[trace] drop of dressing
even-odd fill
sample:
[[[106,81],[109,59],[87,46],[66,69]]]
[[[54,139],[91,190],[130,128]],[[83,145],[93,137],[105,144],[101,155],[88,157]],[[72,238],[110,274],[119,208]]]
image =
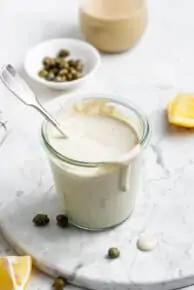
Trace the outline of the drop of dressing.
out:
[[[147,252],[149,251],[153,251],[157,246],[158,242],[155,236],[148,234],[144,234],[146,233],[142,234],[139,238],[137,242],[137,248],[141,251]]]

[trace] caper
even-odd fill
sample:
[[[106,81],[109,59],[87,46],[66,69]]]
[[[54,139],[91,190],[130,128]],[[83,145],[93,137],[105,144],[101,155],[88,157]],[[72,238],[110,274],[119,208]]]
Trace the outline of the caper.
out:
[[[82,78],[83,76],[84,75],[80,72],[77,72],[76,77],[78,79]]]
[[[83,72],[84,66],[83,62],[81,60],[77,60],[75,63],[75,65],[76,69],[80,72]]]
[[[76,80],[80,78],[80,73],[79,72],[75,72],[77,73],[71,76],[73,76],[73,80]]]
[[[66,82],[67,81],[67,77],[65,76],[61,76],[63,82]]]
[[[63,69],[59,71],[59,75],[62,76],[64,76],[68,74],[68,69]]]
[[[62,228],[64,228],[68,227],[69,221],[68,222],[68,217],[65,215],[59,214],[61,215],[57,215],[56,219],[57,221],[57,225]]]
[[[51,68],[55,66],[56,64],[56,60],[57,59],[53,58],[46,57],[45,59],[44,57],[43,63],[46,69],[47,68]]]
[[[49,71],[51,72],[55,75],[58,75],[59,70],[57,69],[59,68],[54,67],[56,68],[53,68]]]
[[[50,73],[49,71],[48,77],[47,75],[46,80],[51,81],[53,81],[55,78],[55,74],[51,71]]]
[[[115,259],[119,257],[120,256],[120,252],[118,248],[110,248],[108,251],[108,258],[113,259]]]
[[[59,68],[64,69],[69,67],[69,65],[67,61],[63,60],[62,60],[59,65]]]
[[[66,76],[60,76],[58,75],[55,79],[56,82],[66,82],[67,80]]]
[[[68,73],[67,76],[66,76],[68,81],[72,81],[73,79],[73,77],[71,73]]]
[[[69,56],[70,55],[70,51],[69,51],[65,49],[61,49],[58,54],[58,57],[65,58]]]
[[[75,61],[71,59],[69,60],[68,61],[69,66],[74,67],[75,65]]]
[[[47,70],[43,69],[39,71],[38,75],[42,78],[43,78],[47,77],[49,72]]]
[[[61,62],[63,62],[64,59],[62,58],[58,58],[60,57],[56,58],[56,65],[59,66],[60,66]]]
[[[72,59],[66,60],[65,58],[69,56],[71,52],[65,49],[61,49],[58,54],[56,58],[46,57],[43,59],[43,63],[44,67],[38,74],[40,77],[44,78],[49,81],[64,82],[68,81],[72,81],[80,78],[83,76],[82,74],[84,66],[83,62],[79,59]]]
[[[36,226],[41,227],[46,226],[49,222],[50,221],[48,215],[44,214],[38,214],[33,218],[33,222]]]
[[[50,67],[55,67],[56,65],[56,58],[52,58],[50,62]]]
[[[47,67],[51,64],[50,63],[51,58],[49,57],[45,57],[43,60],[43,65]]]
[[[59,278],[56,278],[52,286],[53,289],[56,290],[60,290],[64,289],[64,288],[67,284],[67,280],[66,279],[62,277],[57,277]]]
[[[69,71],[73,76],[77,74],[77,70],[75,68],[71,67],[70,67]]]
[[[58,75],[57,77],[56,75],[55,81],[58,82],[63,82],[63,78],[62,77]]]

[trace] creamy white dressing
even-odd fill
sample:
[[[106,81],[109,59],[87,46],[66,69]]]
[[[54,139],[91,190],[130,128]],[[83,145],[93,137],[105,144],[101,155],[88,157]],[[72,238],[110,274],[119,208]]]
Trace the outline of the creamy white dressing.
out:
[[[137,248],[142,251],[152,251],[156,248],[158,243],[157,239],[154,235],[150,235],[150,234],[145,233],[143,234],[139,237],[139,238],[137,242]]]
[[[136,158],[128,164],[119,164],[108,166],[98,166],[94,167],[74,166],[68,163],[60,162],[51,156],[51,166],[53,173],[57,191],[61,197],[65,208],[66,213],[72,223],[85,228],[96,229],[106,228],[120,223],[130,215],[133,209],[135,197],[137,193],[137,187],[138,177],[140,176],[138,158]],[[138,144],[139,140],[137,133],[131,125],[115,117],[97,114],[61,114],[58,120],[69,137],[68,139],[61,138],[54,128],[49,125],[48,134],[49,142],[55,150],[65,156],[74,160],[85,162],[102,162],[106,160],[116,160],[129,153]]]
[[[71,159],[87,162],[100,162],[106,160],[118,160],[123,155],[129,152],[138,142],[138,138],[134,129],[129,125],[118,119],[109,116],[93,115],[82,115],[76,114],[69,116],[65,115],[60,117],[59,121],[62,127],[69,137],[66,139],[62,138],[54,128],[51,131],[50,138],[52,138],[52,144],[57,151]]]

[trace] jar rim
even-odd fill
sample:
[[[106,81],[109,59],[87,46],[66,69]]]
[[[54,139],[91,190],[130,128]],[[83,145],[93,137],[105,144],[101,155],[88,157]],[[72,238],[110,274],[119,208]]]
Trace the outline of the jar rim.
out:
[[[63,103],[64,107],[67,104],[69,100],[73,101],[80,100],[86,101],[99,100],[108,101],[124,107],[132,111],[133,111],[140,121],[141,125],[143,129],[139,139],[139,144],[141,149],[146,146],[149,140],[151,133],[151,127],[148,119],[144,112],[137,106],[133,104],[134,103],[130,100],[113,95],[107,94],[84,94],[74,97],[72,97]],[[56,158],[56,157],[61,161],[67,163],[71,165],[82,167],[97,167],[103,163],[101,162],[89,162],[76,160],[68,157],[62,154],[55,149],[52,145],[47,135],[47,125],[49,122],[45,120],[42,124],[41,129],[41,137],[45,148],[50,154]]]

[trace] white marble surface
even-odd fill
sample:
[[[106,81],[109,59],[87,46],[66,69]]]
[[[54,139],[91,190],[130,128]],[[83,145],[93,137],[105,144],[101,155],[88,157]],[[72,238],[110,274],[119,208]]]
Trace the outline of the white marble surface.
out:
[[[181,243],[186,243],[188,237],[192,236],[192,228],[186,228],[194,219],[192,205],[194,200],[192,196],[194,163],[193,142],[193,133],[183,130],[168,130],[163,122],[163,111],[169,99],[179,90],[194,90],[194,59],[193,55],[194,47],[194,20],[193,16],[194,6],[193,0],[148,0],[150,20],[148,29],[143,39],[138,46],[131,52],[115,56],[102,56],[103,63],[96,77],[89,83],[79,90],[86,92],[92,91],[117,93],[127,96],[139,105],[149,114],[154,126],[154,133],[151,146],[148,150],[149,162],[146,166],[147,187],[156,203],[161,204],[164,210],[165,222],[161,219],[159,225],[161,232],[164,228],[176,233],[176,239],[170,242],[180,243],[180,254],[182,248]],[[24,56],[28,48],[45,39],[62,36],[79,37],[76,14],[77,8],[77,1],[73,0],[69,1],[61,0],[56,1],[46,0],[39,1],[9,0],[1,0],[0,6],[0,65],[10,62],[21,69]],[[33,182],[33,177],[37,174],[35,169],[29,173],[25,173],[25,165],[31,159],[33,163],[33,154],[39,145],[34,143],[29,147],[24,146],[27,127],[25,120],[24,108],[19,105],[0,83],[0,111],[4,112],[5,119],[8,119],[10,134],[0,150],[1,166],[0,189],[0,201],[1,207],[15,198],[23,179]],[[50,282],[42,276],[35,274],[29,289],[47,289]],[[43,101],[47,101],[57,96],[58,93],[49,91],[32,83],[34,89]],[[177,265],[186,265],[192,255],[192,246],[186,254],[178,257]],[[20,168],[12,168],[12,158],[15,158],[22,163]],[[43,171],[38,184],[34,184],[34,189],[46,183]],[[9,253],[10,249],[0,240],[1,253]],[[6,150],[5,144],[9,143],[9,138],[17,141]],[[24,150],[29,153],[29,160],[22,159]],[[14,189],[10,183],[10,178],[13,174],[14,178]],[[179,228],[175,223],[174,216],[178,216]],[[175,203],[176,207],[169,207],[170,201]],[[33,120],[30,129],[36,130]],[[157,216],[153,218],[153,223],[157,220]],[[168,264],[169,270],[173,266]],[[180,267],[176,266],[178,272]]]
[[[192,131],[170,130],[166,125],[164,111],[159,107],[157,111],[149,115],[153,128],[153,138],[150,146],[146,151],[144,163],[146,170],[144,189],[138,197],[136,208],[130,220],[114,230],[102,233],[91,234],[84,231],[68,230],[64,233],[55,226],[55,216],[59,211],[57,198],[53,192],[52,180],[46,159],[39,142],[39,134],[40,118],[33,111],[25,110],[19,115],[26,121],[21,124],[19,118],[1,147],[0,156],[1,160],[0,167],[1,177],[0,192],[8,192],[14,199],[13,203],[8,203],[4,210],[2,205],[0,217],[1,228],[9,243],[18,251],[29,254],[35,259],[38,266],[49,274],[66,276],[74,284],[97,290],[127,290],[130,286],[134,289],[173,289],[191,285],[194,281],[193,269],[194,257],[193,247],[194,237],[191,230],[194,225],[194,220],[192,204],[194,199],[192,194],[194,165]],[[137,237],[145,230],[158,236],[159,245],[155,251],[145,254],[138,251],[136,247]],[[47,212],[52,219],[51,226],[43,230],[33,228],[31,221],[33,216],[40,211]],[[107,249],[112,245],[120,247],[122,255],[120,259],[111,263],[105,257]],[[148,91],[132,87],[134,99],[147,95],[152,96],[157,94],[153,88]],[[65,95],[45,105],[50,111],[61,105],[66,97]],[[10,163],[6,163],[8,154],[11,161],[11,172]],[[173,158],[175,149],[179,155]]]

